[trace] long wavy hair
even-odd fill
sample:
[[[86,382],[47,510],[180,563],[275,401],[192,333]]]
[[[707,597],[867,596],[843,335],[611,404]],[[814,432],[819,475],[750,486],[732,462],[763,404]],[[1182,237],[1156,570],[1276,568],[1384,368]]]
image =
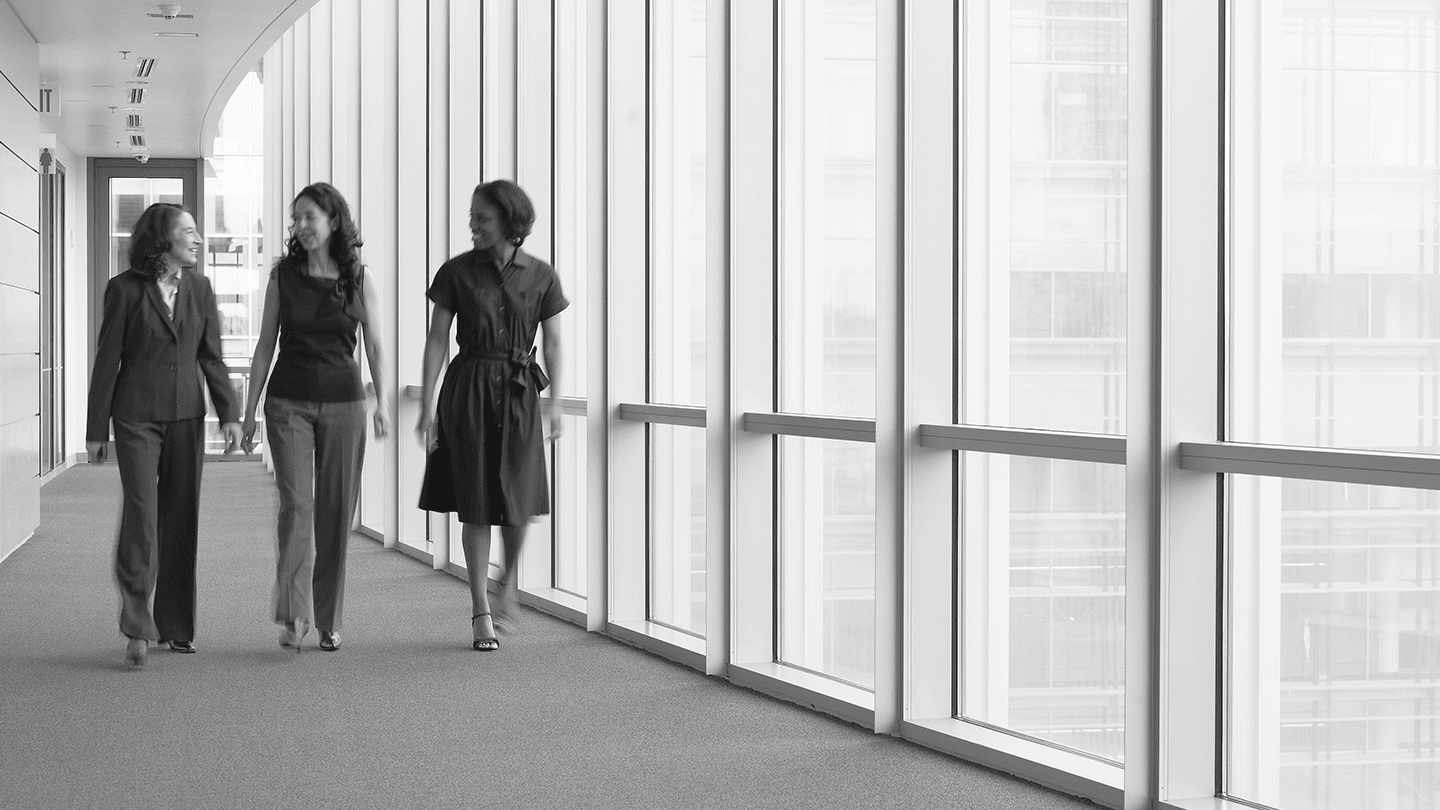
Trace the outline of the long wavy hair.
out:
[[[347,203],[342,195],[331,185],[325,182],[317,182],[303,188],[291,203],[291,212],[301,199],[309,199],[330,218],[331,234],[328,244],[328,254],[340,271],[339,288],[347,297],[354,290],[361,268],[359,249],[363,244]],[[281,269],[301,269],[308,261],[308,253],[292,233],[286,244],[286,250],[277,263]]]
[[[480,197],[497,210],[501,217],[505,238],[518,248],[530,233],[535,220],[535,214],[532,202],[526,193],[516,184],[508,180],[501,179],[479,184],[471,195]]]
[[[171,203],[155,203],[146,208],[133,227],[128,254],[130,269],[148,281],[153,281],[167,272],[165,257],[173,246],[169,238],[184,210],[181,206]]]

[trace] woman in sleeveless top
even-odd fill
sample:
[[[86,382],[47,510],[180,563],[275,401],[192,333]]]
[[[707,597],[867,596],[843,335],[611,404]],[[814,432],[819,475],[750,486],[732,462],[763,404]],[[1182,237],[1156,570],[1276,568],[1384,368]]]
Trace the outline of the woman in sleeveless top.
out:
[[[518,588],[515,573],[529,517],[550,512],[544,457],[544,438],[538,395],[559,372],[560,344],[557,315],[569,305],[552,266],[518,249],[536,219],[528,196],[512,182],[501,180],[478,185],[471,199],[470,224],[474,249],[449,260],[436,272],[428,293],[433,305],[423,364],[422,410],[415,432],[429,452],[419,505],[425,510],[456,513],[463,525],[461,541],[470,575],[472,646],[478,651],[499,649],[495,629],[508,630],[517,605]],[[492,527],[498,525],[504,545],[499,603],[492,608],[486,589]],[[435,409],[434,387],[448,346],[453,321],[460,350],[448,366]],[[546,403],[552,438],[559,433],[558,399],[552,396]],[[536,361],[535,336],[542,323],[544,371]]]
[[[331,185],[321,182],[305,187],[292,202],[292,235],[268,282],[261,331],[252,363],[243,429],[245,451],[253,449],[257,406],[269,373],[265,407],[266,431],[279,497],[274,618],[282,627],[279,644],[297,651],[312,622],[320,630],[320,649],[332,652],[340,648],[347,545],[357,501],[365,444],[366,418],[365,391],[355,353],[358,328],[378,396],[372,425],[377,439],[387,436],[390,426],[379,323],[371,314],[380,312],[377,293],[357,255],[361,242],[345,199]],[[277,340],[280,352],[270,373]]]

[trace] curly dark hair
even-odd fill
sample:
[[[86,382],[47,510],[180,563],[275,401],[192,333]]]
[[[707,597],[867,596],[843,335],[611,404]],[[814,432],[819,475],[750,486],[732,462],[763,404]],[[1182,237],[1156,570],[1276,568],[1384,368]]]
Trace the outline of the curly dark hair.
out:
[[[292,201],[291,210],[302,199],[308,199],[323,211],[330,218],[331,230],[328,253],[335,262],[340,272],[339,284],[341,291],[347,294],[354,289],[362,267],[358,250],[363,244],[346,200],[333,186],[325,182],[317,182],[303,188]],[[282,269],[299,269],[308,262],[308,253],[293,234],[287,241],[285,251],[276,264]]]
[[[128,257],[131,270],[148,281],[153,281],[166,273],[167,267],[164,258],[173,246],[170,240],[170,235],[181,216],[186,213],[182,206],[171,203],[156,203],[149,206],[141,215],[132,228]]]
[[[497,210],[503,223],[505,238],[518,248],[530,233],[535,220],[535,214],[532,202],[526,193],[516,184],[508,180],[501,179],[480,184],[475,189],[471,197],[480,197]]]

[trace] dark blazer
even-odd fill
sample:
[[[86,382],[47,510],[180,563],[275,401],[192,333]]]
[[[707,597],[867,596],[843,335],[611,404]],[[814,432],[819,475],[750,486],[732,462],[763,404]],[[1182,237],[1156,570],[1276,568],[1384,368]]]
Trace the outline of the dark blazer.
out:
[[[131,421],[163,422],[204,417],[206,406],[200,380],[203,373],[221,423],[240,421],[239,401],[222,358],[219,315],[213,290],[205,275],[187,270],[181,276],[172,320],[157,284],[130,270],[111,279],[105,288],[103,316],[89,391],[86,441],[108,441],[111,417]]]

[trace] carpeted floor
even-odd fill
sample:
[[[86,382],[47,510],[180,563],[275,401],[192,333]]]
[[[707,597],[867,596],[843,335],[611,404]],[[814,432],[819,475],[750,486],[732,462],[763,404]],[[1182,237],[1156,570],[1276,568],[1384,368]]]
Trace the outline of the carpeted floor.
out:
[[[343,650],[320,652],[313,631],[302,654],[281,650],[268,615],[273,561],[273,485],[258,463],[213,463],[206,465],[199,559],[199,655],[153,651],[144,670],[125,671],[110,569],[119,484],[114,465],[73,467],[43,488],[41,530],[0,566],[0,807],[17,810],[56,808],[731,808],[1089,808],[1093,805],[730,685],[528,609],[520,636],[505,637],[497,654],[469,650],[468,599],[464,583],[359,536],[352,538]]]

